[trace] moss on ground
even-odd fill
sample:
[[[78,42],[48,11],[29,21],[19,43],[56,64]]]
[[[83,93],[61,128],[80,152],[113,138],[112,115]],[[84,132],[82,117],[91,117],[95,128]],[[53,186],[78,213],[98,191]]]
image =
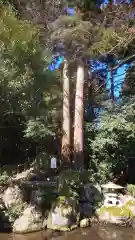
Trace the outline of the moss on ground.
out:
[[[119,207],[121,206],[102,206],[99,211],[98,214],[98,215],[102,215],[103,213],[108,212],[110,215],[118,217],[120,216],[121,217],[132,217],[134,216],[131,210],[130,210],[128,206],[124,205],[123,206]]]
[[[127,201],[125,205],[128,207],[128,206],[131,207],[135,207],[135,200],[129,200],[128,203]]]

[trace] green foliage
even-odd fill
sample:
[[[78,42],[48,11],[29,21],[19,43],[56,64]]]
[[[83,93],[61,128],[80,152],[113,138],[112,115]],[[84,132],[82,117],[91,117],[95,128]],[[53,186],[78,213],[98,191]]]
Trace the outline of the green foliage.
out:
[[[100,119],[100,125],[95,127],[94,137],[92,140],[90,135],[88,135],[89,141],[86,142],[91,149],[91,153],[90,170],[91,168],[94,174],[95,171],[97,180],[103,182],[108,178],[112,178],[113,173],[121,173],[126,167],[130,160],[130,157],[134,157],[135,134],[135,107],[134,100],[131,101],[121,105],[115,106],[111,108],[111,107],[105,110]]]
[[[8,212],[7,213],[9,217],[9,219],[13,222],[19,217],[23,214],[22,213],[26,207],[28,205],[24,202],[20,201],[21,202],[18,202],[14,205],[9,208],[8,207]]]
[[[130,66],[126,73],[126,75],[123,86],[122,91],[122,96],[130,97],[134,96],[135,90],[135,63],[133,60],[132,65],[133,66]]]
[[[111,11],[107,8],[102,10],[97,11],[95,0],[76,0],[63,1],[67,5],[76,7],[76,14],[74,17],[61,15],[61,11],[57,14],[57,19],[49,24],[49,32],[46,28],[47,38],[43,36],[44,44],[43,49],[40,42],[39,30],[30,22],[18,19],[11,5],[5,6],[1,4],[0,15],[0,87],[1,116],[12,114],[15,119],[15,115],[19,113],[23,118],[20,129],[23,130],[24,136],[37,142],[53,136],[60,132],[62,99],[62,88],[60,71],[56,71],[56,74],[51,74],[47,69],[51,54],[44,46],[48,45],[52,50],[53,44],[57,39],[64,43],[66,55],[73,60],[83,56],[87,57],[96,58],[109,53],[115,54],[117,56],[128,50],[128,46],[134,43],[134,34],[128,32],[129,27],[134,25],[134,20],[129,18],[130,11],[125,9],[122,5],[119,7],[114,7]],[[91,124],[86,125],[85,148],[90,158],[90,167],[89,178],[87,174],[77,173],[73,173],[73,179],[67,176],[69,184],[66,183],[67,180],[62,179],[62,184],[73,185],[69,191],[69,195],[77,195],[78,187],[79,183],[90,179],[93,181],[104,182],[109,177],[111,177],[113,172],[120,171],[128,161],[129,155],[133,155],[134,137],[135,132],[134,119],[134,107],[131,103],[129,108],[127,104],[119,108],[112,109],[112,112],[107,110],[101,118],[101,124],[98,128]],[[0,128],[0,132],[2,136],[6,135],[3,129]],[[57,2],[56,6],[61,6]],[[100,98],[99,102],[103,105]],[[98,93],[97,99],[99,99]]]
[[[134,36],[127,31],[130,25],[131,21],[129,17],[129,12],[131,11],[127,11],[123,8],[125,7],[117,8],[115,6],[111,13],[109,9],[101,9],[103,10],[98,12],[92,7],[91,7],[84,11],[82,6],[80,8],[80,12],[76,12],[76,14],[74,17],[64,16],[60,16],[57,20],[53,22],[51,30],[51,35],[50,40],[58,40],[64,43],[68,56],[73,55],[71,56],[75,58],[84,56],[87,57],[96,58],[106,54],[111,53],[117,55],[128,48],[129,44],[133,43]],[[85,5],[89,2],[87,1],[80,1],[79,5]],[[88,3],[90,6],[95,6],[95,0]],[[125,17],[120,20],[119,16],[122,12]],[[75,1],[73,1],[73,5],[77,6],[79,4]],[[84,12],[86,13],[88,14],[83,14]]]
[[[67,172],[62,173],[62,174],[59,178],[59,195],[64,196],[67,198],[72,197],[77,199],[79,197],[78,193],[79,183],[78,185],[79,179],[79,174],[71,172],[70,173],[66,171]]]
[[[134,197],[135,197],[135,185],[131,184],[128,184],[127,187],[128,194]]]
[[[96,158],[94,156],[93,144],[96,142],[96,138],[98,134],[98,130],[96,125],[94,123],[90,122],[85,124],[85,152],[87,155],[88,160],[87,160],[89,163],[88,169],[89,167],[91,174],[91,178],[92,182],[101,184],[105,182],[107,182],[106,181],[108,177],[111,178],[110,165],[108,164],[109,163],[101,160],[102,159]]]
[[[17,19],[15,14],[10,7],[4,7],[0,9],[0,53],[1,51],[0,58],[1,63],[0,68],[1,101],[4,101],[3,109],[2,107],[1,110],[3,112],[12,112],[16,111],[16,112],[24,110],[24,108],[28,103],[28,98],[26,100],[27,92],[32,84],[34,78],[31,66],[32,62],[37,54],[36,48],[37,44],[37,31],[35,27],[28,23]],[[6,90],[6,96],[4,95]]]
[[[6,171],[2,172],[0,174],[0,186],[7,184],[9,179],[9,176]]]
[[[58,184],[59,190],[59,194],[62,196],[66,196],[67,198],[71,197],[75,199],[78,199],[79,197],[79,193],[80,187],[84,185],[85,184],[92,182],[93,183],[97,183],[95,178],[94,180],[91,171],[81,171],[79,172],[71,170],[66,170],[68,171],[63,171],[59,178],[59,186]]]
[[[15,14],[10,7],[3,7],[0,11],[1,12],[0,17],[0,48],[1,52],[0,57],[1,64],[0,71],[1,98],[1,99],[5,100],[5,104],[3,107],[3,111],[10,112],[19,111],[25,110],[22,108],[28,104],[28,99],[26,99],[28,88],[32,85],[33,81],[33,74],[31,66],[32,60],[36,57],[37,53],[36,49],[37,41],[37,31],[35,27],[28,23],[17,19]],[[5,87],[6,95],[3,90]]]
[[[49,209],[51,206],[56,200],[55,188],[53,187],[47,186],[43,188],[42,191],[42,196],[43,204],[45,205],[46,209]]]
[[[29,120],[27,126],[25,133],[25,136],[28,137],[33,138],[31,139],[36,139],[38,141],[40,139],[42,139],[47,136],[54,135],[54,133],[51,128],[50,130],[49,127],[46,126],[46,122],[41,120],[40,118],[37,118],[33,120]]]
[[[39,32],[35,25],[29,22],[18,19],[16,14],[10,4],[7,6],[2,5],[0,11],[0,82],[0,99],[3,104],[1,104],[1,115],[8,118],[8,116],[12,114],[13,118],[19,115],[23,117],[20,124],[20,132],[24,128],[24,133],[25,137],[36,140],[44,139],[45,137],[52,136],[58,127],[59,113],[57,110],[60,105],[61,96],[60,91],[60,82],[58,78],[47,70],[47,66],[50,58],[50,54],[48,49],[42,49],[40,45],[39,36]],[[1,127],[0,129],[3,135],[3,129]]]

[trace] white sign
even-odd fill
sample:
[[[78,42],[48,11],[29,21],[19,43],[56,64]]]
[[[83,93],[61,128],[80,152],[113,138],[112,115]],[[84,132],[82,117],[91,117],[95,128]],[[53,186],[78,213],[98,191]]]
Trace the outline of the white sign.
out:
[[[52,157],[51,160],[51,168],[53,169],[57,168],[57,159],[54,157]]]

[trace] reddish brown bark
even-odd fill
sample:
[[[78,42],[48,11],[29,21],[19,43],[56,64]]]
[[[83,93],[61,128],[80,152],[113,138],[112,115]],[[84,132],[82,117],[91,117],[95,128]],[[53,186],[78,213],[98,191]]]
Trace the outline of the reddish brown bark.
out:
[[[81,62],[78,64],[77,73],[76,88],[75,103],[75,107],[74,126],[74,165],[76,169],[79,169],[83,167],[84,163],[84,138],[83,140],[84,136],[84,66],[83,62]]]
[[[67,60],[64,61],[63,74],[63,121],[62,126],[63,130],[62,145],[62,157],[63,163],[62,163],[64,166],[69,165],[70,161],[71,153],[71,127],[70,104],[70,80],[68,74],[68,64]]]

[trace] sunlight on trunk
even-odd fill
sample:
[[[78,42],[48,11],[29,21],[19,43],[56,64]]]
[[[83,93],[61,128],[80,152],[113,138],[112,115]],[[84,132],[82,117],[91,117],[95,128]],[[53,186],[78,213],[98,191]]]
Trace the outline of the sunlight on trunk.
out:
[[[76,89],[75,104],[75,108],[74,127],[74,165],[76,169],[79,169],[83,167],[84,160],[83,151],[84,145],[83,147],[84,141],[83,142],[84,135],[83,137],[84,133],[84,67],[83,63],[81,63],[78,65],[77,74]]]
[[[63,123],[62,125],[63,129],[62,146],[62,150],[63,164],[65,165],[69,164],[70,160],[71,152],[70,153],[71,138],[70,134],[71,130],[70,115],[70,80],[68,76],[68,63],[65,59],[64,63],[63,72]]]

